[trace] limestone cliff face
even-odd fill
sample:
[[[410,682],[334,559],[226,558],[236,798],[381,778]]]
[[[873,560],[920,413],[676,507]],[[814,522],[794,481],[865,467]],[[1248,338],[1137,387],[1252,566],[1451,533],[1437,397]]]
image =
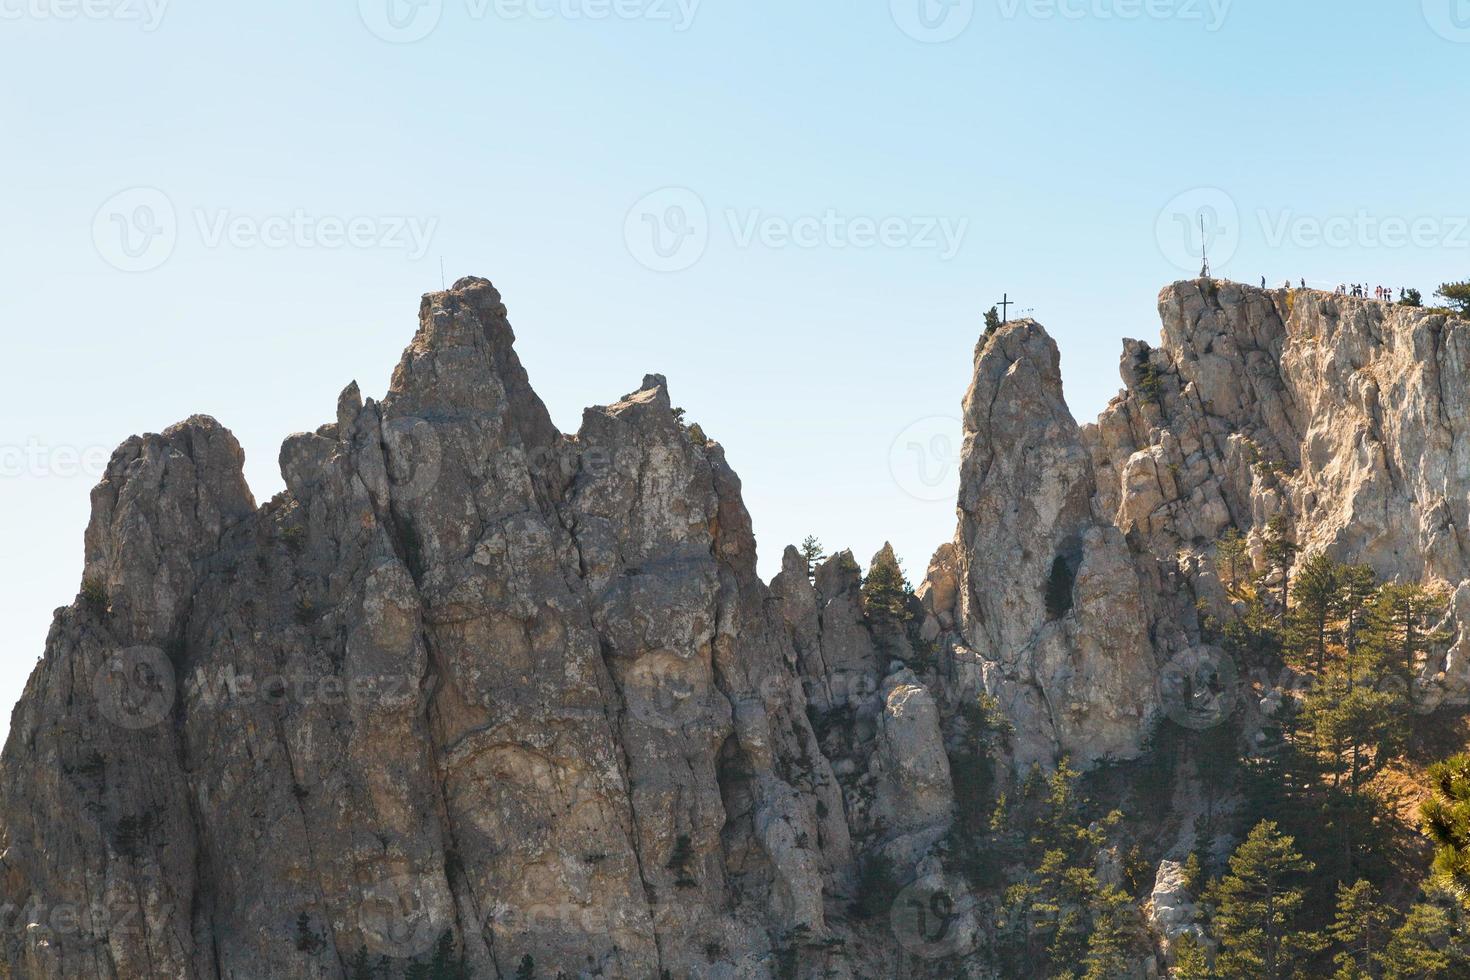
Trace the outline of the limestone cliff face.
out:
[[[1310,291],[1264,291],[1228,282],[1175,283],[1159,296],[1164,341],[1158,350],[1129,340],[1121,369],[1128,387],[1086,432],[1105,506],[1125,533],[1162,564],[1174,560],[1198,597],[1217,608],[1223,597],[1207,558],[1222,531],[1234,525],[1252,537],[1258,562],[1264,525],[1279,513],[1293,531],[1301,560],[1319,550],[1338,560],[1370,564],[1381,577],[1429,583],[1457,590],[1455,633],[1469,623],[1470,571],[1470,324],[1420,310]],[[1443,694],[1462,699],[1470,684],[1463,642],[1448,657],[1424,666]]]
[[[381,404],[344,391],[334,423],[287,440],[280,457],[288,491],[257,510],[242,481],[240,447],[216,422],[201,418],[121,447],[95,495],[84,596],[62,612],[16,716],[4,757],[2,881],[7,901],[26,911],[24,928],[6,932],[5,959],[20,977],[342,977],[359,947],[402,967],[450,932],[480,977],[509,976],[529,954],[545,976],[768,976],[777,944],[795,930],[825,940],[829,898],[844,893],[851,859],[840,791],[811,731],[788,632],[756,571],[750,522],[721,449],[678,423],[660,377],[610,406],[589,409],[575,437],[558,433],[516,359],[503,305],[489,282],[468,279],[424,299],[419,330]]]
[[[1359,301],[1192,282],[1164,290],[1162,347],[1128,342],[1122,371],[1128,387],[1095,425],[1078,427],[1063,402],[1056,347],[1035,322],[1010,324],[980,342],[966,416],[957,537],[939,550],[917,595],[870,603],[859,562],[846,551],[813,568],[792,548],[769,587],[758,579],[750,520],[721,447],[676,417],[663,377],[585,415],[577,434],[557,431],[516,357],[505,307],[489,282],[470,278],[424,298],[417,331],[381,403],[346,388],[328,425],[287,439],[279,457],[287,491],[258,507],[243,480],[241,448],[220,424],[202,417],[122,445],[93,496],[81,595],[59,612],[0,757],[0,900],[15,910],[0,948],[0,973],[21,977],[348,978],[359,949],[399,974],[448,934],[479,978],[512,977],[526,955],[546,978],[984,977],[982,916],[962,897],[943,945],[903,927],[903,891],[888,914],[863,918],[864,881],[884,861],[897,889],[946,876],[967,704],[991,693],[1014,725],[1014,765],[1135,756],[1160,717],[1159,665],[1200,645],[1195,602],[1220,602],[1209,559],[1213,540],[1232,523],[1256,535],[1276,512],[1300,521],[1305,548],[1456,586],[1466,616],[1470,394],[1464,384],[1470,325]],[[1464,644],[1427,669],[1448,693],[1470,688]]]
[[[1090,456],[1063,399],[1057,347],[1038,324],[1020,320],[983,339],[977,351],[974,381],[965,399],[959,530],[952,550],[958,587],[952,619],[958,630],[957,660],[979,666],[979,686],[997,698],[1016,726],[1016,764],[1048,763],[1062,753],[1085,765],[1100,758],[1131,756],[1154,714],[1154,661],[1144,584],[1121,532],[1096,505],[1098,492]]]
[[[943,635],[953,658],[947,684],[958,700],[980,690],[996,696],[1016,726],[1016,765],[1067,755],[1082,763],[1137,755],[1163,706],[1157,682],[1162,665],[1204,649],[1197,609],[1230,615],[1213,559],[1217,539],[1232,526],[1249,536],[1260,568],[1266,524],[1279,514],[1292,530],[1302,560],[1319,550],[1338,560],[1370,564],[1381,577],[1431,583],[1453,591],[1452,648],[1423,666],[1430,704],[1470,695],[1470,524],[1470,325],[1425,311],[1309,291],[1267,291],[1208,280],[1176,283],[1161,292],[1162,344],[1126,341],[1120,370],[1126,387],[1094,424],[1077,428],[1062,398],[1055,346],[1036,323],[1012,322],[980,342],[973,385],[965,400],[965,439],[957,537],[936,555],[922,590],[931,634]]]

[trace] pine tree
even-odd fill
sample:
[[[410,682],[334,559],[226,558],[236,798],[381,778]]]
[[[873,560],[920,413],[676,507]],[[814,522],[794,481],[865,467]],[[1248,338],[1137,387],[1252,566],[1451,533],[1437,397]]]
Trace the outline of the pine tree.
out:
[[[1424,829],[1436,846],[1433,869],[1460,888],[1470,888],[1470,755],[1461,754],[1431,766],[1429,772],[1432,796],[1421,804],[1420,811]]]
[[[864,612],[871,621],[878,625],[891,626],[903,623],[909,618],[908,603],[912,590],[901,569],[900,564],[890,544],[886,544],[875,557],[862,587],[862,593]]]
[[[997,331],[1002,325],[998,309],[996,306],[992,306],[984,315],[985,331],[985,336],[988,337]]]
[[[1120,965],[1135,962],[1141,953],[1142,928],[1137,908],[1122,890],[1101,885],[1095,871],[1100,850],[1122,817],[1117,811],[1085,824],[1083,815],[1089,805],[1078,791],[1079,775],[1064,758],[1050,777],[1028,777],[1021,794],[1025,805],[1016,809],[1034,815],[1027,849],[1017,853],[1014,860],[1032,867],[1022,880],[1005,891],[1004,919],[1012,925],[1000,938],[999,961],[1005,975],[1101,978],[1119,976]]]
[[[529,954],[523,956],[520,962],[515,975],[515,980],[535,980],[535,965],[533,957]]]
[[[371,961],[366,946],[362,945],[357,950],[349,965],[349,980],[376,980],[379,972]]]
[[[1216,969],[1224,980],[1284,980],[1295,975],[1295,967],[1309,954],[1322,948],[1320,936],[1299,930],[1299,917],[1306,890],[1298,883],[1316,867],[1296,850],[1294,839],[1280,833],[1275,823],[1265,820],[1256,826],[1229,860],[1229,873],[1213,889],[1215,937],[1221,946]]]
[[[447,929],[436,942],[429,962],[410,965],[405,971],[405,980],[470,980],[470,971],[464,957],[457,953],[456,945],[452,932]]]
[[[1336,912],[1330,931],[1331,939],[1342,948],[1334,957],[1334,963],[1338,968],[1333,980],[1371,980],[1376,974],[1379,956],[1388,940],[1391,927],[1391,910],[1379,902],[1377,892],[1367,880],[1359,880],[1352,885],[1339,883]]]
[[[296,946],[298,950],[313,956],[324,947],[325,942],[321,935],[311,927],[311,919],[308,913],[302,911],[296,921]]]
[[[1295,605],[1289,612],[1286,641],[1288,650],[1294,654],[1299,663],[1310,663],[1319,675],[1326,670],[1329,641],[1340,606],[1342,575],[1338,565],[1321,553],[1315,553],[1305,560],[1294,582]]]
[[[1470,315],[1470,280],[1458,282],[1449,282],[1442,284],[1434,295],[1445,302],[1446,306],[1458,315],[1463,316]]]
[[[1271,613],[1264,600],[1265,586],[1257,584],[1244,593],[1246,607],[1242,616],[1226,624],[1223,633],[1222,641],[1227,651],[1240,660],[1250,663],[1263,663],[1271,661],[1279,654],[1282,642],[1282,636],[1277,618]]]
[[[1268,569],[1280,576],[1280,620],[1284,627],[1289,606],[1289,587],[1290,569],[1294,563],[1298,548],[1291,539],[1289,522],[1284,515],[1278,513],[1268,521],[1264,543],[1264,553]]]
[[[1337,668],[1321,681],[1305,698],[1303,735],[1309,742],[1319,768],[1317,778],[1331,777],[1315,789],[1315,796],[1320,802],[1319,821],[1312,839],[1317,846],[1316,854],[1338,875],[1354,875],[1362,871],[1358,866],[1359,846],[1370,839],[1380,805],[1368,790],[1368,780],[1402,752],[1407,738],[1409,709],[1401,692],[1360,685],[1348,690],[1343,669]],[[1323,849],[1332,844],[1339,845],[1330,855]]]
[[[690,865],[694,858],[692,840],[688,834],[679,834],[676,838],[675,846],[669,860],[666,865],[666,869],[675,872],[676,886],[682,888],[692,888],[698,885],[691,872]]]
[[[801,543],[799,550],[806,563],[807,572],[809,579],[814,577],[817,564],[825,558],[823,547],[818,539],[814,536],[808,535]]]
[[[1234,598],[1239,598],[1241,584],[1247,577],[1250,566],[1250,552],[1248,539],[1237,529],[1233,527],[1225,533],[1217,544],[1216,553],[1217,569],[1227,588],[1227,594]]]
[[[1426,890],[1425,900],[1411,906],[1402,924],[1395,930],[1385,949],[1378,959],[1384,980],[1460,980],[1470,975],[1470,963],[1463,926],[1464,910],[1458,896],[1431,887]]]
[[[1371,605],[1374,640],[1379,644],[1384,657],[1396,662],[1406,681],[1412,681],[1417,669],[1418,660],[1453,637],[1448,632],[1434,629],[1435,624],[1444,614],[1448,599],[1443,593],[1429,589],[1417,583],[1389,583],[1380,588]]]
[[[1169,974],[1170,980],[1209,980],[1213,977],[1206,950],[1193,933],[1185,932],[1179,935],[1173,944],[1174,965]]]
[[[1375,645],[1369,641],[1372,633],[1369,610],[1370,603],[1378,588],[1377,578],[1371,567],[1363,565],[1341,566],[1339,597],[1343,646],[1348,690],[1352,690],[1360,679],[1377,676],[1381,665],[1375,653]]]
[[[1114,980],[1127,975],[1140,947],[1141,923],[1138,909],[1126,894],[1115,888],[1107,888],[1098,892],[1092,899],[1091,933],[1088,938],[1087,951],[1082,964],[1085,968],[1082,980]]]

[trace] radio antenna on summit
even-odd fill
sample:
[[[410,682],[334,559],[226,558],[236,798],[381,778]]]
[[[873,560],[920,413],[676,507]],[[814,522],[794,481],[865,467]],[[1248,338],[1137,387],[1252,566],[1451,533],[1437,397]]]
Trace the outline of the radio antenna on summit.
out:
[[[1202,267],[1200,278],[1205,279],[1211,278],[1210,267],[1207,252],[1208,241],[1206,233],[1205,215],[1201,212],[1200,218],[1202,260]]]

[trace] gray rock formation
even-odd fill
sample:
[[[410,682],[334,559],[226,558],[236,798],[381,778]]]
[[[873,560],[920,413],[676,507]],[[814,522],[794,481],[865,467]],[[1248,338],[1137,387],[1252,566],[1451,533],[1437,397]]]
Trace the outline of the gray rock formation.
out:
[[[498,293],[481,279],[424,298],[419,330],[381,404],[344,391],[334,423],[287,440],[280,457],[288,491],[257,510],[241,477],[242,453],[227,431],[205,418],[123,445],[94,496],[83,598],[61,613],[14,723],[5,758],[3,887],[16,907],[35,906],[4,952],[20,976],[340,977],[358,948],[403,964],[450,932],[479,976],[508,976],[528,953],[544,974],[765,976],[781,938],[799,929],[816,941],[829,936],[826,893],[841,894],[851,861],[840,790],[812,735],[789,635],[756,572],[751,526],[721,449],[678,423],[660,377],[610,406],[590,409],[575,437],[557,432],[519,365]],[[101,905],[105,920],[78,928],[66,913]]]
[[[1470,390],[1465,383],[1470,355],[1470,328],[1462,321],[1412,308],[1309,291],[1264,291],[1231,283],[1200,281],[1174,284],[1159,296],[1164,341],[1159,349],[1127,341],[1121,372],[1128,387],[1085,433],[1099,479],[1102,503],[1121,529],[1164,566],[1174,565],[1196,594],[1218,609],[1222,598],[1208,559],[1221,532],[1233,525],[1252,537],[1258,557],[1265,524],[1279,513],[1293,530],[1301,561],[1319,550],[1338,560],[1369,564],[1381,576],[1459,590],[1470,576],[1470,440]],[[1425,664],[1426,677],[1440,674],[1446,694],[1462,699],[1470,688],[1470,667],[1461,641],[1447,659]],[[1457,602],[1453,631],[1466,623],[1466,606]]]
[[[979,685],[999,701],[1016,726],[1016,764],[1049,763],[1062,753],[1085,765],[1104,757],[1131,757],[1155,715],[1154,680],[1156,674],[1144,584],[1120,531],[1100,508],[1092,461],[1063,398],[1057,347],[1037,323],[1017,320],[982,340],[977,350],[974,381],[965,399],[959,530],[953,547],[936,557],[926,598],[955,632],[959,659],[979,665]]]
[[[810,570],[793,548],[769,587],[758,580],[750,520],[721,447],[678,418],[659,375],[610,405],[588,409],[576,435],[558,432],[517,361],[504,305],[489,282],[469,278],[423,299],[418,330],[381,403],[346,388],[328,425],[287,439],[279,456],[286,492],[258,507],[244,482],[240,446],[216,421],[200,417],[121,446],[93,496],[81,594],[58,614],[0,757],[0,896],[14,911],[0,951],[0,974],[20,977],[347,978],[359,951],[400,973],[448,935],[480,978],[511,977],[527,955],[541,976],[629,978],[983,977],[985,917],[975,897],[955,888],[956,928],[942,941],[905,933],[902,899],[945,882],[970,704],[989,693],[1012,723],[1013,766],[1136,756],[1167,706],[1160,665],[1203,649],[1195,604],[1224,602],[1210,567],[1214,540],[1232,524],[1254,535],[1278,512],[1300,522],[1302,544],[1397,575],[1459,587],[1454,615],[1470,615],[1467,549],[1470,395],[1464,383],[1469,325],[1364,301],[1188,282],[1163,291],[1163,346],[1125,345],[1124,391],[1095,425],[1078,427],[1063,402],[1056,347],[1035,322],[1011,323],[981,341],[968,396],[958,533],[936,553],[918,593],[874,614],[858,562],[846,551]],[[1190,921],[1176,867],[1165,867],[1154,895],[1155,928],[1166,942]],[[861,919],[859,884],[881,858],[891,863],[895,919]],[[1447,693],[1470,689],[1470,641],[1459,637],[1444,661],[1424,665]]]

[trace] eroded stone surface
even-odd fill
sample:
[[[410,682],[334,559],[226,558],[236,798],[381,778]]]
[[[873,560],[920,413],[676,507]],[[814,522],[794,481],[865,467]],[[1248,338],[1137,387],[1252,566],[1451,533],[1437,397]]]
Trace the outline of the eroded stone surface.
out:
[[[976,896],[956,893],[965,925],[938,951],[853,912],[860,873],[877,855],[891,860],[897,889],[945,880],[955,805],[951,763],[974,736],[963,710],[985,692],[1015,727],[1005,746],[1014,769],[1136,756],[1161,716],[1160,665],[1204,650],[1196,604],[1223,612],[1227,600],[1213,570],[1213,542],[1234,525],[1259,548],[1266,521],[1281,513],[1311,550],[1455,589],[1448,656],[1425,665],[1426,681],[1454,697],[1470,688],[1466,640],[1470,393],[1464,384],[1470,324],[1366,301],[1193,281],[1164,289],[1162,345],[1124,344],[1124,391],[1095,424],[1079,427],[1064,404],[1056,347],[1037,323],[1017,321],[981,340],[967,397],[959,525],[904,610],[875,618],[865,606],[861,565],[845,551],[812,568],[791,548],[769,588],[757,578],[752,526],[722,448],[676,415],[662,376],[585,415],[576,434],[557,432],[516,357],[505,307],[489,282],[469,278],[423,299],[417,332],[381,402],[346,387],[329,424],[285,440],[279,460],[287,491],[257,508],[233,436],[206,417],[124,443],[93,496],[81,596],[59,612],[0,759],[0,894],[21,913],[0,960],[25,977],[345,978],[359,948],[400,970],[449,933],[480,977],[510,977],[527,954],[543,976],[714,978],[984,975]],[[1194,918],[1179,862],[1192,844],[1186,792],[1158,828],[1177,844],[1158,872],[1151,908],[1161,952]]]

